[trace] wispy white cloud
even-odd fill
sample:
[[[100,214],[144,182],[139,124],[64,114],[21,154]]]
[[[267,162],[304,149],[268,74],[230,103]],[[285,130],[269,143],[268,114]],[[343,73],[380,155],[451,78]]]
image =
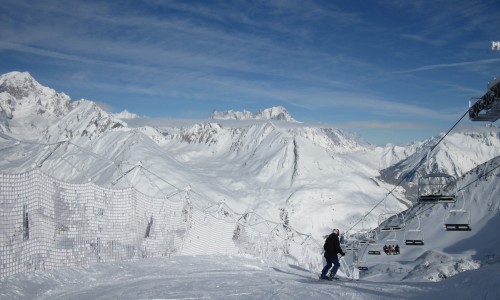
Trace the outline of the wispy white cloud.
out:
[[[314,78],[297,78],[291,76],[281,84],[271,83],[264,80],[248,80],[235,77],[212,74],[208,77],[196,72],[186,77],[187,72],[179,75],[173,83],[150,82],[146,85],[142,83],[124,85],[120,83],[106,82],[90,82],[86,84],[90,87],[111,91],[120,89],[127,92],[152,96],[160,98],[169,94],[178,98],[190,98],[189,93],[182,94],[168,89],[176,86],[186,90],[191,89],[213,93],[213,97],[228,98],[223,100],[236,102],[244,100],[241,98],[258,100],[275,99],[292,105],[309,109],[327,108],[340,109],[350,108],[370,111],[371,113],[385,116],[430,117],[439,118],[443,117],[443,113],[413,105],[405,104],[405,101],[392,101],[384,100],[362,91],[355,92],[341,91],[355,88],[340,82],[319,81]],[[152,72],[156,74],[161,74],[166,72],[163,64],[159,67],[120,63],[104,60],[93,59],[4,42],[0,42],[0,48],[14,50],[54,58],[123,69],[130,71]],[[315,84],[306,86],[293,84],[299,79],[306,80]],[[189,62],[194,63],[192,67],[202,64],[202,58],[198,65],[195,58]],[[240,64],[239,71],[256,71],[251,68],[243,69]],[[83,77],[79,76],[78,80],[89,80],[88,74]],[[337,90],[326,87],[324,85],[337,86]],[[450,114],[448,118],[453,119],[456,115]],[[192,86],[194,78],[197,86]],[[177,58],[182,58],[182,53]]]
[[[141,63],[150,63],[147,58],[155,59],[155,64],[175,61],[182,66],[192,61],[188,68],[196,64],[195,68],[206,71],[207,67],[238,71],[292,76],[295,72],[290,72],[291,67],[299,67],[310,70],[314,68],[317,79],[323,78],[326,67],[341,63],[346,64],[350,63],[345,56],[340,61],[333,52],[321,61],[329,61],[329,65],[323,68],[321,63],[316,63],[311,57],[321,59],[316,51],[305,44],[298,47],[289,47],[290,44],[280,42],[281,34],[286,32],[299,46],[302,41],[300,36],[296,36],[297,31],[308,26],[297,26],[298,21],[313,20],[322,13],[323,18],[335,16],[332,20],[338,20],[347,14],[331,8],[327,13],[313,2],[299,4],[275,2],[262,2],[261,6],[280,9],[260,10],[258,18],[251,18],[253,5],[236,7],[224,1],[216,5],[188,5],[183,2],[157,2],[164,8],[185,12],[182,16],[173,14],[166,17],[159,17],[137,12],[116,11],[104,4],[72,2],[70,6],[46,4],[51,2],[46,1],[42,4],[35,4],[31,9],[58,16],[51,18],[51,22],[39,21],[34,31],[32,26],[4,35],[4,41],[35,48],[53,49],[54,52],[90,57],[94,56],[111,60],[134,61]],[[29,5],[15,4],[21,6],[19,10],[29,10]],[[293,63],[288,65],[283,63],[284,58]],[[73,22],[70,26],[63,26],[67,22]],[[214,19],[224,24],[213,23]],[[351,16],[346,19],[353,20],[355,16]],[[19,40],[13,36],[22,36]],[[75,59],[67,55],[66,59]],[[39,37],[50,37],[44,40]]]
[[[36,1],[32,3],[6,0],[8,11],[0,12],[3,23],[0,27],[0,49],[13,51],[26,57],[51,58],[32,60],[43,66],[56,65],[74,84],[96,93],[115,94],[115,98],[140,99],[177,102],[180,107],[185,99],[202,103],[222,101],[228,105],[252,104],[263,108],[270,103],[286,104],[309,111],[330,111],[340,114],[346,111],[354,116],[367,115],[373,118],[400,120],[404,118],[431,119],[455,119],[457,114],[432,107],[428,89],[418,87],[418,93],[412,92],[405,78],[418,77],[417,73],[435,69],[472,68],[477,65],[494,66],[500,59],[470,61],[465,55],[464,62],[451,64],[424,64],[422,59],[409,60],[401,39],[418,41],[426,47],[440,47],[438,36],[452,26],[447,13],[433,12],[431,26],[427,27],[424,19],[400,26],[397,33],[387,30],[390,22],[380,22],[367,11],[354,9],[350,6],[321,1],[229,1],[188,3],[184,1],[165,1],[147,0],[140,5],[112,2],[72,1],[62,5],[57,1]],[[409,5],[404,1],[399,4],[409,11],[424,15],[429,9],[428,5]],[[450,90],[462,88],[465,93],[472,89],[466,85],[451,86],[447,80],[441,80],[440,85]],[[395,72],[389,70],[401,69],[411,61],[424,66]],[[363,38],[380,39],[380,43],[363,44]],[[437,25],[447,25],[446,29],[440,30]]]
[[[496,34],[496,29],[500,23],[498,17],[490,12],[494,7],[498,8],[498,4],[493,1],[471,1],[465,0],[454,1],[453,5],[450,5],[449,1],[443,0],[433,1],[432,5],[424,1],[397,1],[384,1],[387,6],[396,8],[400,13],[408,16],[406,22],[396,30],[401,37],[439,47],[453,43],[455,44],[465,42],[464,37],[471,33],[476,34],[479,32],[485,36],[492,34]]]
[[[444,64],[435,64],[423,66],[412,69],[405,70],[394,72],[397,74],[403,74],[419,72],[439,69],[448,68],[453,68],[473,66],[480,64],[480,65],[487,64],[492,64],[500,62],[500,58],[493,58],[491,59],[487,59],[472,61],[461,62]]]
[[[62,53],[54,51],[42,49],[21,44],[13,43],[6,41],[0,41],[0,49],[8,50],[12,50],[28,54],[32,54],[40,56],[53,58],[65,60],[81,62],[86,63],[107,63],[109,62],[94,60],[96,59],[89,59],[74,55]]]
[[[351,122],[336,124],[340,127],[353,129],[357,129],[361,128],[366,129],[389,129],[410,130],[418,130],[432,128],[432,126],[428,123],[423,123],[401,122],[394,122],[372,121],[358,121],[354,122]]]
[[[421,35],[413,34],[402,34],[401,37],[407,39],[414,41],[422,42],[431,45],[436,46],[440,46],[445,44],[446,43],[444,40],[438,39],[433,39],[427,38]]]

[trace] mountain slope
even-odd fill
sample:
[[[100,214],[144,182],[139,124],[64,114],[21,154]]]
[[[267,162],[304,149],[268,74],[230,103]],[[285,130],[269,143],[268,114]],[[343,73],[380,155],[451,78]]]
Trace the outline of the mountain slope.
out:
[[[148,127],[130,128],[124,123],[112,117],[90,101],[82,100],[65,105],[71,108],[63,115],[56,114],[49,120],[39,123],[38,128],[24,127],[21,135],[12,134],[16,138],[27,136],[39,136],[37,144],[16,144],[13,140],[3,152],[5,159],[1,168],[6,172],[22,172],[37,166],[52,177],[71,182],[86,182],[90,180],[100,185],[118,187],[133,186],[142,192],[151,195],[164,195],[174,190],[173,186],[181,189],[189,185],[215,202],[224,198],[235,211],[255,210],[271,220],[279,221],[280,208],[286,207],[290,212],[290,221],[302,231],[312,232],[319,237],[332,226],[344,227],[358,216],[360,206],[367,210],[373,202],[384,194],[387,188],[380,184],[375,184],[372,178],[378,174],[377,170],[363,165],[349,157],[348,153],[368,151],[372,148],[364,142],[353,136],[332,128],[309,127],[291,122],[279,122],[267,120],[284,112],[283,107],[264,110],[257,115],[267,119],[241,123],[199,123],[170,134]],[[28,79],[33,83],[16,85],[18,81],[8,81],[15,86],[4,89],[7,95],[10,90],[23,95],[34,95],[40,89],[33,79]],[[60,102],[54,93],[48,93],[46,98],[38,102],[57,107]],[[343,212],[332,219],[332,213],[323,209],[324,205],[332,207],[343,202],[340,207]],[[25,116],[15,114],[7,123],[24,122]],[[306,221],[316,211],[325,216],[311,223]],[[395,201],[395,210],[407,207],[399,201]],[[22,106],[32,98],[24,97],[19,100]]]
[[[223,120],[215,119],[173,129],[148,126],[133,128],[106,113],[91,101],[83,100],[73,102],[66,96],[41,86],[28,75],[19,73],[3,74],[1,83],[0,142],[2,157],[0,167],[3,173],[18,173],[37,168],[56,179],[68,182],[81,183],[91,181],[99,185],[114,188],[132,187],[147,195],[162,197],[189,187],[204,202],[198,206],[205,209],[208,204],[221,203],[240,213],[253,211],[272,221],[280,222],[286,214],[288,225],[301,232],[310,233],[320,249],[325,234],[335,227],[345,231],[358,223],[356,230],[378,227],[381,215],[388,213],[401,213],[410,207],[415,197],[415,178],[396,189],[394,185],[417,165],[419,173],[426,168],[427,146],[436,144],[438,137],[406,146],[373,147],[351,134],[332,128],[325,128],[292,122],[283,122],[274,120],[276,109],[262,114],[263,119],[239,120]],[[459,258],[448,259],[446,255],[464,258],[467,263],[476,258],[472,252],[476,248],[481,256],[498,247],[497,239],[488,245],[471,248],[467,244],[467,239],[477,242],[485,241],[497,225],[497,218],[498,173],[492,173],[491,182],[474,181],[478,174],[484,174],[491,166],[477,166],[500,155],[499,129],[491,127],[476,132],[468,131],[453,132],[431,153],[429,162],[430,170],[446,172],[457,177],[467,174],[458,184],[462,188],[473,182],[463,193],[474,216],[479,216],[473,222],[474,231],[462,234],[445,232],[453,238],[444,238],[441,225],[446,206],[435,206],[428,209],[414,206],[406,214],[409,228],[422,230],[426,237],[426,246],[419,248],[408,247],[395,263],[393,257],[380,256],[372,262],[373,272],[365,275],[374,277],[388,265],[406,265],[410,269],[407,280],[421,276],[420,270],[428,260],[436,261],[444,257],[439,252],[446,253],[444,260],[457,264]],[[380,243],[389,240],[393,235],[384,233],[380,237]],[[420,228],[414,216],[423,210]],[[439,270],[433,269],[429,276],[437,276]],[[496,165],[499,159],[493,159],[489,164]],[[402,244],[402,233],[396,234]]]
[[[496,233],[500,222],[500,202],[497,196],[500,192],[500,155],[471,170],[458,179],[458,185],[460,189],[456,196],[456,202],[449,204],[417,204],[404,213],[404,221],[405,231],[383,233],[379,233],[379,249],[385,244],[398,244],[402,247],[400,256],[376,255],[367,255],[366,251],[374,248],[363,247],[361,251],[363,263],[371,269],[364,274],[368,277],[374,277],[389,265],[398,266],[406,270],[403,280],[414,281],[428,280],[433,281],[438,281],[465,271],[478,268],[492,262],[491,258],[498,254],[500,246],[500,239]],[[469,223],[471,231],[445,231],[443,223]],[[405,245],[405,238],[418,235],[424,241],[424,245],[420,246]]]
[[[460,177],[468,171],[481,164],[499,155],[500,155],[500,129],[496,127],[477,127],[474,131],[463,129],[451,133],[443,139],[430,154],[429,149],[437,143],[441,137],[434,137],[424,142],[416,148],[412,154],[391,166],[381,171],[381,179],[385,181],[395,183],[404,178],[402,185],[408,190],[407,197],[413,201],[416,201],[416,185],[419,176],[426,174],[441,173],[448,174],[456,178]],[[410,173],[413,169],[414,173]]]
[[[203,174],[218,181],[231,192],[232,204],[239,208],[255,210],[272,219],[278,220],[278,207],[286,208],[289,212],[290,222],[304,232],[313,232],[314,236],[321,237],[331,226],[346,227],[385,194],[390,187],[374,179],[379,172],[350,156],[354,153],[372,151],[368,145],[336,130],[303,126],[290,126],[284,123],[265,122],[241,127],[231,123],[232,127],[224,127],[217,123],[200,124],[181,130],[181,133],[168,136],[163,146],[179,160],[194,168],[198,174]],[[401,195],[390,204],[396,210],[403,210],[408,206]],[[320,216],[311,222],[309,216]]]
[[[11,72],[0,76],[0,109],[2,113],[0,115],[0,128],[4,132],[13,132],[16,136],[28,139],[38,135],[42,131],[49,125],[68,113],[72,108],[72,103],[70,98],[66,95],[62,93],[58,93],[52,89],[42,86],[26,72]]]

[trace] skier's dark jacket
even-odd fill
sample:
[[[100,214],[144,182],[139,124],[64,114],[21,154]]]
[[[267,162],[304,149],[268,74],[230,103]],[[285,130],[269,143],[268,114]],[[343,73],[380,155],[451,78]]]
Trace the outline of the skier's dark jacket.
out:
[[[324,252],[324,257],[328,260],[330,260],[334,258],[337,258],[337,254],[341,254],[343,256],[345,255],[340,246],[339,238],[335,233],[331,233],[328,237],[325,242],[324,246],[325,254]]]

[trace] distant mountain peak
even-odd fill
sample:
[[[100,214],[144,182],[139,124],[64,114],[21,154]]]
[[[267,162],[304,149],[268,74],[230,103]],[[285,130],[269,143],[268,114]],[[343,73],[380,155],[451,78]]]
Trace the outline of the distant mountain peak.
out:
[[[33,91],[39,91],[43,89],[43,87],[27,72],[21,72],[15,71],[0,75],[0,93],[6,92],[18,100],[28,96]]]
[[[10,132],[12,124],[8,124],[7,120],[17,119],[15,123],[17,127],[28,129],[41,129],[44,125],[40,124],[46,120],[46,123],[52,123],[66,114],[72,109],[73,105],[71,99],[63,93],[59,93],[52,89],[41,85],[27,72],[21,72],[15,71],[0,75],[0,123],[2,123],[0,130]]]
[[[11,72],[10,72],[0,75],[0,78],[4,79],[13,80],[19,80],[23,81],[26,80],[34,80],[34,79],[29,72],[23,71],[13,71]]]
[[[291,122],[298,122],[292,118],[287,109],[282,106],[275,106],[267,109],[259,110],[255,113],[250,112],[245,110],[241,111],[232,111],[234,110],[221,111],[213,110],[212,114],[210,118],[211,119],[236,120],[275,120]]]
[[[20,83],[29,81],[36,82],[36,80],[31,76],[29,72],[12,71],[4,74],[0,75],[0,82],[7,81],[8,81],[12,84],[17,83],[15,82]]]

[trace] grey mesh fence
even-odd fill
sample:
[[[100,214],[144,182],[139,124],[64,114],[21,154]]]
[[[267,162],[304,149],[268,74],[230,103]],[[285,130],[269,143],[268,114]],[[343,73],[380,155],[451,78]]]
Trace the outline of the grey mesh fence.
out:
[[[301,265],[317,268],[321,263],[318,246],[308,235],[297,232],[287,224],[269,221],[253,212],[239,214],[233,211],[224,203],[215,204],[209,200],[187,190],[171,193],[168,197],[158,198],[145,195],[133,188],[113,189],[98,186],[90,182],[82,184],[67,183],[50,177],[37,169],[21,174],[0,174],[0,278],[20,273],[115,261],[128,260],[157,256],[205,254],[230,254],[245,253],[277,261],[290,260]]]
[[[186,202],[181,193],[170,198],[153,198],[140,193],[133,189],[110,189],[97,186],[91,183],[81,184],[71,184],[52,179],[36,169],[22,174],[0,174],[0,278],[18,273],[80,265],[100,262],[135,259],[149,256],[172,255],[180,248],[187,224],[182,215],[182,209]]]

